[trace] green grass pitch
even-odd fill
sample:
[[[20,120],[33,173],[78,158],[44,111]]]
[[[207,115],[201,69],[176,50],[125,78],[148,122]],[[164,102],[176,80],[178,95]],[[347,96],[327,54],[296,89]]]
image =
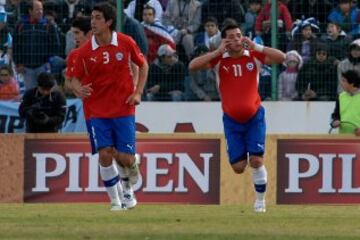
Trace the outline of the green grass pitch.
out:
[[[0,240],[15,239],[77,239],[81,240],[98,239],[119,239],[130,240],[134,239],[149,240],[210,240],[215,239],[224,240],[228,239],[261,240],[269,239],[310,240],[322,239],[326,240],[339,239],[360,239],[360,206],[355,205],[349,206],[291,205],[278,205],[268,206],[266,214],[255,214],[250,205],[226,205],[222,206],[214,205],[150,205],[141,204],[134,209],[122,212],[110,212],[109,205],[101,204],[0,204]]]

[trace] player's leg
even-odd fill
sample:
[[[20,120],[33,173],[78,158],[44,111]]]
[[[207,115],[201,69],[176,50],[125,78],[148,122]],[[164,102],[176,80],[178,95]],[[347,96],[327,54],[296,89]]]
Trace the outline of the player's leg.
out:
[[[120,183],[120,179],[118,171],[116,167],[113,163],[113,143],[111,135],[111,130],[109,127],[108,120],[100,119],[92,119],[89,125],[91,128],[91,137],[93,138],[93,142],[99,154],[99,161],[100,175],[105,187],[111,202],[112,207],[111,210],[115,211],[119,210],[123,210],[123,207],[119,197],[118,186]]]
[[[137,203],[134,193],[133,189],[133,185],[136,184],[139,178],[139,167],[138,169],[139,160],[135,154],[136,149],[135,146],[135,135],[136,131],[135,124],[135,120],[134,116],[127,116],[129,117],[124,117],[113,119],[113,126],[115,138],[115,147],[116,151],[114,155],[117,163],[120,175],[122,180],[123,194],[124,203],[130,208],[134,207]]]
[[[247,166],[247,152],[245,148],[245,140],[243,136],[245,129],[243,125],[236,122],[224,113],[223,120],[225,137],[227,146],[227,150],[230,163],[235,173],[240,174],[244,172]]]
[[[265,201],[265,197],[267,182],[267,173],[266,169],[264,165],[264,159],[263,157],[265,149],[265,134],[266,130],[265,117],[265,112],[263,107],[261,106],[255,116],[250,120],[248,132],[246,137],[247,141],[247,148],[249,151],[249,162],[251,167],[253,171],[253,181],[256,194],[256,198],[254,206],[254,210],[257,212],[266,212]]]
[[[139,172],[138,163],[135,156],[136,149],[135,142],[136,133],[135,120],[135,116],[126,116],[128,117],[123,117],[112,119],[113,132],[114,136],[115,144],[114,146],[118,153],[116,159],[120,166],[124,167],[126,172],[128,172],[128,176],[130,184],[134,185],[138,180],[139,176]]]

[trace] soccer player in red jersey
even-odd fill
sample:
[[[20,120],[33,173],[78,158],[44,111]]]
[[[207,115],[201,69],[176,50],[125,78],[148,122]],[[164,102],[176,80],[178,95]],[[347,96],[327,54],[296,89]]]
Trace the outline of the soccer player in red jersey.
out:
[[[118,169],[113,163],[113,156],[124,171],[122,176],[126,175],[122,180],[133,186],[137,181],[139,172],[135,156],[135,105],[140,103],[148,72],[148,65],[145,58],[132,38],[124,34],[115,32],[116,16],[116,9],[107,2],[96,4],[91,15],[91,24],[93,36],[78,49],[78,57],[75,64],[74,77],[71,82],[72,88],[75,94],[83,99],[85,115],[89,116],[92,135],[96,149],[99,153],[100,174],[111,200],[112,210],[122,210],[123,206],[120,199],[122,188]],[[140,67],[135,87],[131,69],[132,63]]]
[[[91,36],[91,30],[90,17],[84,16],[78,16],[80,17],[76,17],[72,23],[71,30],[74,35],[74,37],[76,48],[71,50],[67,57],[66,61],[65,82],[65,87],[67,88],[71,88],[70,83],[69,81],[74,77],[74,73],[75,63],[78,56],[78,48],[84,44]]]
[[[198,57],[192,60],[189,65],[190,71],[196,71],[211,68],[215,69],[217,76],[222,105],[224,130],[227,143],[227,147],[230,163],[235,173],[240,174],[244,172],[249,161],[249,163],[253,170],[253,181],[256,193],[256,198],[253,209],[257,212],[266,212],[265,199],[265,195],[267,180],[267,174],[263,159],[265,139],[265,113],[264,108],[260,105],[261,100],[258,91],[259,72],[262,64],[279,64],[283,62],[285,58],[285,54],[279,50],[272,48],[259,45],[254,43],[248,38],[243,36],[239,27],[236,23],[225,25],[222,31],[222,41],[218,49],[210,53]]]

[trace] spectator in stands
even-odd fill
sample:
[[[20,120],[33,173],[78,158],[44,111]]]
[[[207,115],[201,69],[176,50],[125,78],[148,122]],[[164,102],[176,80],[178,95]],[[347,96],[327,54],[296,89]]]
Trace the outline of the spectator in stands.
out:
[[[13,55],[16,66],[18,72],[24,74],[25,84],[25,89],[30,89],[36,86],[37,82],[36,80],[40,73],[49,71],[49,65],[48,61],[50,57],[54,56],[58,53],[60,45],[59,37],[54,26],[46,21],[43,17],[43,3],[37,0],[30,1],[28,8],[28,14],[16,27],[14,32],[13,47]]]
[[[341,74],[349,70],[355,70],[359,72],[360,72],[360,39],[357,39],[352,42],[349,47],[349,53],[347,58],[341,61],[338,65],[337,69],[338,89],[338,93],[342,92],[343,90],[341,84],[342,75]]]
[[[0,10],[0,65],[6,64],[4,65],[12,64],[12,47],[13,41],[12,36],[10,32],[10,30],[7,25],[7,14],[4,9],[1,5]]]
[[[201,5],[199,1],[195,0],[170,0],[168,3],[167,8],[163,16],[163,21],[165,25],[171,25],[175,27],[179,31],[177,35],[175,40],[177,44],[182,46],[182,47],[185,52],[186,58],[179,57],[184,60],[189,60],[193,51],[194,47],[194,35],[198,30],[201,24]]]
[[[344,59],[347,55],[347,49],[350,43],[350,39],[347,36],[345,32],[341,30],[341,26],[338,23],[334,22],[329,22],[327,28],[327,33],[323,38],[326,44],[329,51],[329,58],[334,61],[332,62],[337,66],[340,61]]]
[[[341,85],[344,90],[339,96],[336,100],[335,108],[332,114],[332,119],[331,126],[334,128],[340,128],[338,133],[353,133],[357,136],[360,136],[360,76],[358,71],[353,70],[349,70],[342,73]],[[346,122],[349,122],[353,124],[347,124]]]
[[[66,99],[60,91],[56,90],[54,77],[49,73],[44,72],[39,75],[37,80],[38,86],[29,90],[25,93],[22,101],[19,107],[19,111],[20,117],[26,119],[26,133],[33,133],[58,132],[64,120],[66,109]]]
[[[140,22],[135,19],[130,17],[126,14],[122,14],[123,19],[122,20],[123,25],[124,23],[123,32],[124,33],[132,37],[138,45],[141,51],[144,55],[148,55],[148,44],[144,29],[144,27]]]
[[[202,71],[190,72],[190,87],[191,91],[195,94],[196,98],[196,100],[201,101],[215,101],[219,100],[219,96],[215,76],[213,73],[208,70],[200,70]],[[208,52],[209,50],[207,46],[203,45],[200,45],[195,48],[194,53],[192,58],[195,58],[204,54]]]
[[[148,46],[148,51],[147,58],[149,65],[156,59],[157,55],[157,51],[159,47],[163,44],[168,44],[174,49],[176,49],[176,44],[167,27],[164,26],[159,20],[155,19],[155,10],[153,7],[146,5],[143,11],[143,20],[142,24],[144,27],[145,34],[147,38]]]
[[[328,15],[332,8],[333,8],[333,4],[331,1],[327,0],[301,0],[303,1],[296,0],[292,0],[287,3],[288,8],[292,15],[293,20],[302,20],[313,17],[319,21],[319,26],[321,30],[321,32],[325,32]]]
[[[296,83],[296,88],[299,94],[300,99],[306,101],[320,100],[321,101],[331,101],[335,100],[337,92],[336,93],[337,84],[336,73],[336,69],[332,62],[328,58],[328,52],[325,44],[318,44],[315,51],[315,56],[308,61],[299,72],[298,77]]]
[[[300,70],[303,64],[302,58],[298,52],[294,50],[293,50],[286,53],[286,57],[284,63],[282,64],[286,67],[284,71],[280,73],[278,81],[278,99],[282,101],[291,101],[296,99],[298,95],[297,91],[296,90],[296,82],[299,70]]]
[[[328,17],[328,21],[332,22],[336,22],[340,24],[342,30],[343,30],[348,34],[352,36],[356,36],[360,34],[360,29],[358,16],[359,14],[359,10],[356,6],[352,6],[352,0],[339,0],[338,7],[334,8],[330,13]]]
[[[263,41],[266,46],[270,46],[271,44],[271,0],[267,0],[263,8],[259,14],[256,19],[255,28],[255,34],[263,39]],[[278,23],[277,23],[279,34],[279,47],[281,50],[285,50],[286,46],[287,39],[290,38],[290,33],[292,28],[292,24],[293,24],[291,15],[285,4],[284,5],[281,1],[277,0],[278,8]]]
[[[245,10],[239,0],[208,0],[203,3],[201,10],[202,14],[202,21],[200,22],[203,22],[211,16],[216,18],[220,24],[222,24],[226,17],[227,18],[232,18],[239,24],[244,22]],[[219,27],[221,28],[225,25],[223,25]]]
[[[143,21],[143,15],[144,9],[146,5],[151,7],[154,9],[155,15],[155,19],[159,20],[160,22],[162,21],[163,9],[160,2],[157,0],[132,0],[124,11],[128,16],[134,18],[140,22]]]
[[[219,29],[217,19],[213,17],[209,17],[204,23],[204,27],[205,31],[204,32],[200,32],[195,35],[194,44],[195,46],[204,45],[209,49],[210,47],[210,41],[211,37],[218,35],[218,37],[221,37],[221,33]]]
[[[75,37],[71,29],[67,31],[65,37],[65,55],[67,56],[70,52],[72,49],[76,48],[75,41]],[[72,19],[71,24],[74,19],[78,17],[87,16],[89,17],[91,14],[92,9],[91,8],[86,6],[87,5],[80,5],[80,6],[75,8],[74,11],[74,16]]]
[[[287,51],[295,50],[301,55],[305,64],[309,60],[310,60],[312,56],[316,56],[314,51],[317,44],[319,42],[315,33],[319,31],[318,23],[317,20],[313,18],[309,18],[304,20],[295,22],[294,27],[291,33],[293,39],[289,43],[287,47]]]
[[[213,36],[209,39],[209,50],[212,51],[217,49],[220,45],[222,38],[221,39],[221,34],[217,34]],[[238,24],[235,19],[231,18],[226,18],[222,24],[222,26],[225,26],[233,24],[236,25]],[[212,68],[211,71],[213,71]]]
[[[262,8],[262,0],[249,0],[249,7],[245,14],[245,18],[244,23],[242,27],[242,31],[243,31],[245,35],[249,36],[252,39],[255,35],[255,27],[256,19],[260,12]]]
[[[27,5],[26,1],[18,0],[9,0],[11,1],[7,1],[7,3],[5,7],[6,11],[8,14],[8,22],[9,28],[13,30],[15,27],[16,23],[20,21],[27,13]]]
[[[19,90],[19,86],[16,80],[13,76],[13,72],[11,66],[7,65],[4,65],[0,66],[0,100],[19,100],[20,96]]]
[[[77,17],[79,12],[84,13],[88,16],[91,12],[91,8],[92,8],[90,1],[86,0],[55,0],[56,4],[55,9],[50,9],[57,11],[59,14],[58,18],[58,22],[61,27],[63,32],[65,33],[70,30],[72,20],[76,17]]]
[[[176,51],[168,45],[164,44],[159,47],[158,52],[158,57],[150,66],[146,93],[146,97],[148,101],[181,101],[183,98],[184,89],[185,71],[185,67],[183,63],[179,61],[176,55]]]

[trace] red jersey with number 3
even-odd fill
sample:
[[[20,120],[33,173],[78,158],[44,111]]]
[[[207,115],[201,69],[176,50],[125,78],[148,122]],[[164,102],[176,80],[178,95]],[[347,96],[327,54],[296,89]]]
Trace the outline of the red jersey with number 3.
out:
[[[85,116],[99,118],[114,118],[133,115],[135,114],[135,106],[127,104],[126,101],[130,95],[134,92],[134,84],[130,66],[131,61],[140,67],[145,63],[145,59],[139,48],[131,37],[121,33],[112,32],[112,40],[110,44],[105,46],[100,46],[97,44],[94,36],[79,48],[78,53],[78,57],[75,63],[74,77],[81,80],[82,85],[91,83],[93,91],[89,97],[83,99]]]
[[[230,57],[229,53],[226,53],[212,60],[210,64],[214,69],[216,73],[221,97],[223,111],[229,116],[240,123],[244,123],[254,116],[260,105],[261,100],[258,91],[259,73],[260,75],[261,66],[265,60],[265,55],[262,53],[254,51],[245,50],[243,56],[236,58]]]

